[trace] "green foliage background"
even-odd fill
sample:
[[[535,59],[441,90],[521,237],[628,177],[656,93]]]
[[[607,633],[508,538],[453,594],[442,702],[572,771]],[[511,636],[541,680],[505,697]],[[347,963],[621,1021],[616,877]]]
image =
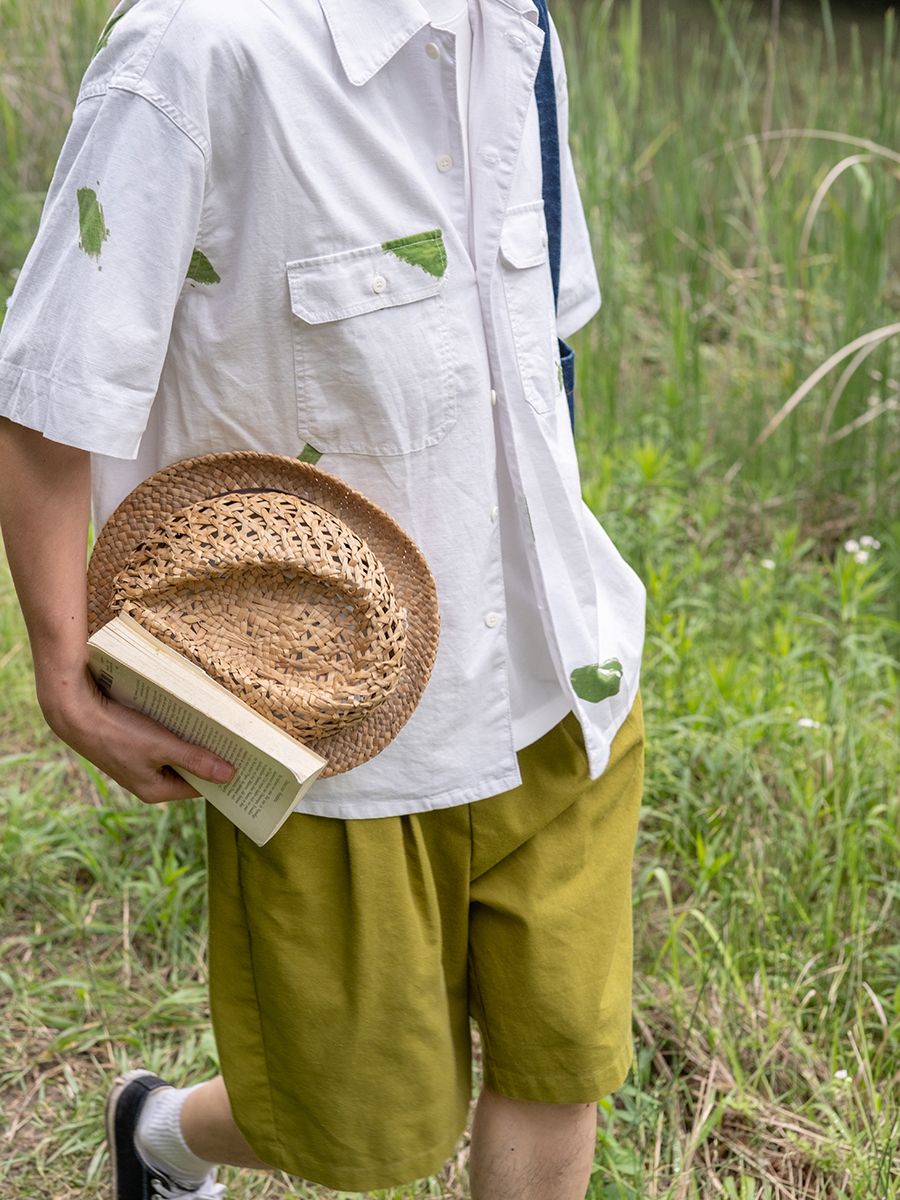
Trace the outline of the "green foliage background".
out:
[[[592,1198],[889,1198],[900,1194],[898,853],[899,369],[897,337],[886,338],[841,382],[845,358],[754,451],[752,444],[805,378],[845,344],[898,319],[898,70],[894,18],[857,30],[827,4],[785,7],[777,26],[767,6],[717,0],[673,8],[631,0],[557,0],[554,10],[568,56],[573,146],[604,290],[604,311],[577,339],[580,388],[578,426],[585,498],[648,587],[648,639],[643,683],[648,739],[646,804],[636,859],[635,1065],[629,1083],[602,1107]],[[115,1071],[139,1061],[179,1083],[216,1069],[204,992],[203,832],[195,805],[144,809],[57,743],[43,726],[31,687],[27,640],[7,576],[0,579],[0,992],[0,1102],[9,1151],[0,1157],[0,1197],[105,1196],[101,1101]],[[0,293],[8,295],[31,239],[82,69],[108,13],[99,0],[2,0],[0,21]],[[279,1178],[232,1174],[229,1196],[327,1195],[324,1190]],[[446,1174],[393,1195],[465,1195],[466,1139]],[[834,166],[860,154],[822,191]]]

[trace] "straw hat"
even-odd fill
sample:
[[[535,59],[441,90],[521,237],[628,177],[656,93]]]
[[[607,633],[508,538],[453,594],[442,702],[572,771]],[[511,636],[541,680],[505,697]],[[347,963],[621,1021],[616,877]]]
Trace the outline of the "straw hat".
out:
[[[337,478],[297,459],[247,451],[209,455],[176,463],[145,480],[114,510],[95,543],[88,570],[89,627],[92,634],[121,610],[197,664],[246,703],[329,760],[322,777],[341,773],[371,758],[387,746],[412,713],[429,678],[438,644],[439,623],[436,587],[420,550],[388,514]]]

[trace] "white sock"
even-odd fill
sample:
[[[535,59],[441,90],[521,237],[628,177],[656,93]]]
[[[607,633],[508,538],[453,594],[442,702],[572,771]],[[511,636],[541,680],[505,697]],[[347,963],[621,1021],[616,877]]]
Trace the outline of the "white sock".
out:
[[[200,1158],[191,1151],[181,1132],[180,1117],[182,1107],[188,1095],[203,1084],[184,1089],[171,1087],[159,1088],[150,1093],[143,1106],[135,1132],[135,1146],[139,1154],[151,1169],[160,1171],[182,1186],[191,1187],[199,1185],[216,1165]]]

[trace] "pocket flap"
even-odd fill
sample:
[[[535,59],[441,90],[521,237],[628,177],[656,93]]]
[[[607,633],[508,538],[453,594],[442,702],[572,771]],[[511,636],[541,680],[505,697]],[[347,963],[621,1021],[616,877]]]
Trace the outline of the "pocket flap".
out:
[[[543,201],[509,210],[504,222],[501,238],[501,252],[505,261],[512,267],[522,269],[540,265],[548,259],[547,238],[543,215]]]
[[[381,243],[350,251],[286,263],[292,310],[295,316],[311,324],[320,324],[412,302],[436,295],[442,288],[442,279],[417,264],[385,250]]]

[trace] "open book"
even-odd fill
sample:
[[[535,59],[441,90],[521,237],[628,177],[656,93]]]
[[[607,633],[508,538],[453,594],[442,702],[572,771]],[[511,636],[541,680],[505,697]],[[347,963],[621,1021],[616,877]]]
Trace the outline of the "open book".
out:
[[[235,767],[235,776],[225,786],[206,782],[181,769],[179,774],[260,846],[276,833],[327,761],[264,718],[193,663],[154,637],[129,616],[121,613],[88,640],[89,666],[101,690],[116,702],[152,717],[184,740],[208,748]]]

